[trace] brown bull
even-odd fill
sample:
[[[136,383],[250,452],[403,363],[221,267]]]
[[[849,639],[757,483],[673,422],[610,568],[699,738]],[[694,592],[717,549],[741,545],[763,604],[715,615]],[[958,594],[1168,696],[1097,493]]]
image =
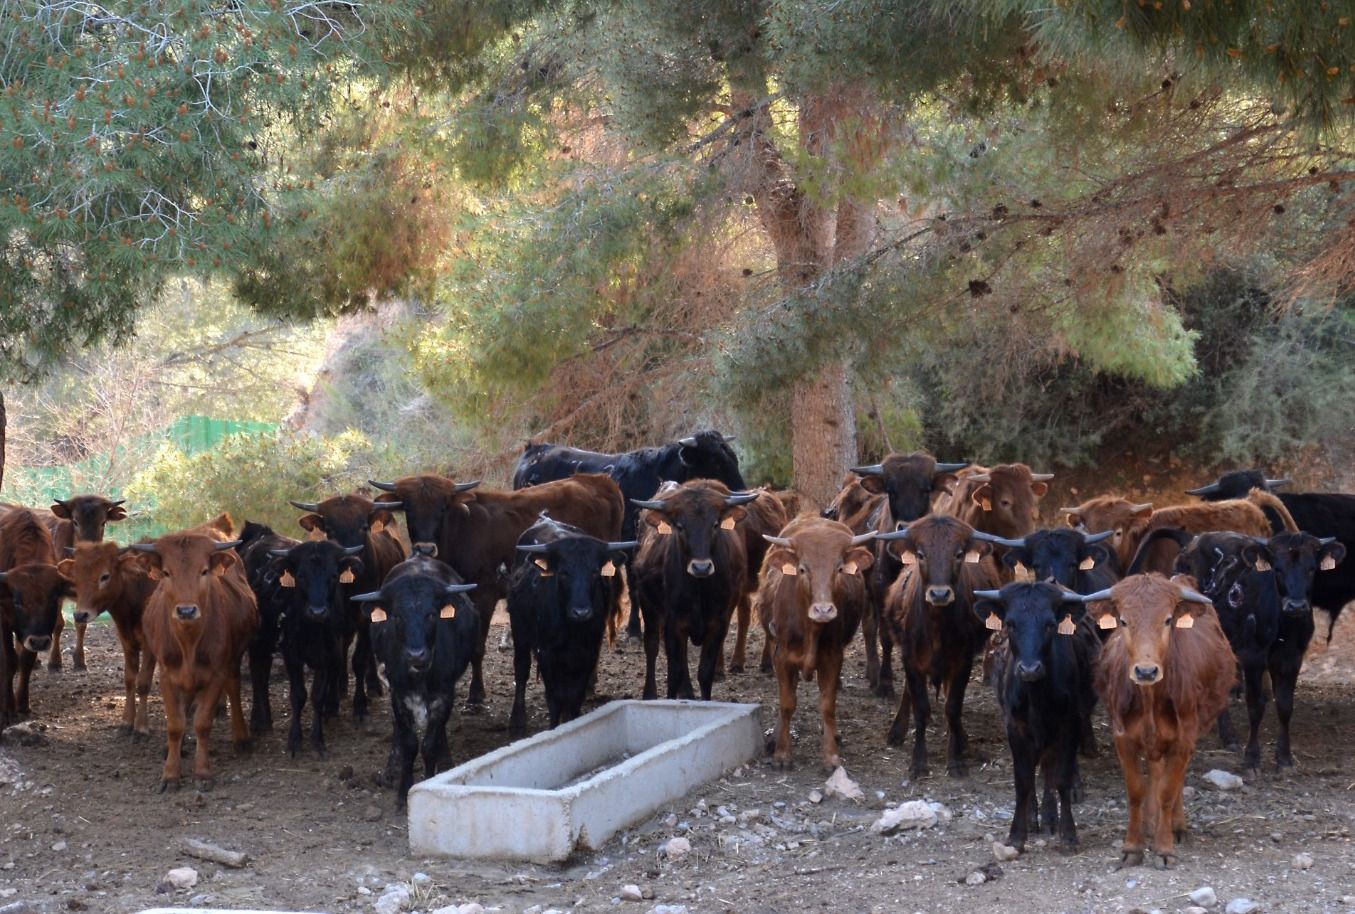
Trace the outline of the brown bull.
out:
[[[97,495],[78,495],[67,499],[54,501],[45,517],[53,537],[55,552],[58,558],[70,555],[77,542],[99,542],[103,541],[106,524],[126,519],[127,513],[123,507],[124,499],[113,500]],[[76,642],[73,652],[73,669],[80,671],[86,669],[84,645],[87,623],[76,619]],[[49,669],[60,669],[62,665],[60,638],[63,625],[59,623],[53,642],[48,663]]]
[[[1037,529],[1039,518],[1039,501],[1048,491],[1048,482],[1054,474],[1034,472],[1024,463],[998,465],[990,469],[976,468],[977,472],[960,474],[946,512],[961,519],[977,530],[1007,539],[1020,539]]]
[[[198,532],[168,534],[149,544],[136,544],[131,548],[142,553],[150,576],[159,582],[141,619],[145,640],[160,668],[160,687],[167,723],[167,751],[159,789],[177,789],[181,775],[180,752],[188,714],[191,708],[196,741],[193,774],[200,788],[210,787],[211,773],[208,750],[211,729],[222,696],[228,699],[233,739],[238,749],[249,745],[250,735],[241,706],[240,661],[259,624],[256,599],[248,585],[242,563],[233,549],[236,543]]]
[[[1129,822],[1122,850],[1122,865],[1143,863],[1146,831],[1155,867],[1166,868],[1175,863],[1175,842],[1185,834],[1184,781],[1197,738],[1226,706],[1236,675],[1236,661],[1210,599],[1194,589],[1193,579],[1152,574],[1130,576],[1109,589],[1084,597],[1099,625],[1114,625],[1117,629],[1102,649],[1096,667],[1095,688],[1109,714],[1128,795]]]
[[[791,764],[790,723],[797,706],[797,682],[818,678],[822,730],[822,760],[829,769],[841,765],[835,710],[844,650],[855,635],[868,600],[863,576],[874,562],[874,552],[865,545],[874,537],[873,531],[856,537],[843,523],[805,515],[788,524],[778,536],[764,537],[772,546],[762,562],[759,607],[779,685],[779,716],[775,734],[773,761],[780,768]]]
[[[482,704],[485,696],[481,665],[495,603],[506,595],[507,576],[498,569],[513,567],[518,538],[545,512],[554,520],[574,525],[595,538],[610,542],[619,540],[625,507],[619,485],[608,474],[586,473],[510,492],[478,490],[478,482],[458,483],[446,477],[429,474],[402,477],[391,483],[371,481],[373,486],[395,496],[406,521],[408,536],[416,551],[427,551],[452,567],[464,581],[478,585],[471,595],[480,618],[480,638],[472,662],[472,679],[466,700],[472,704]]]
[[[0,514],[0,730],[16,715],[30,713],[29,684],[38,654],[49,650],[60,630],[62,601],[69,591],[70,583],[58,570],[50,531],[38,513],[26,508],[5,506]],[[18,672],[17,691],[13,682]]]

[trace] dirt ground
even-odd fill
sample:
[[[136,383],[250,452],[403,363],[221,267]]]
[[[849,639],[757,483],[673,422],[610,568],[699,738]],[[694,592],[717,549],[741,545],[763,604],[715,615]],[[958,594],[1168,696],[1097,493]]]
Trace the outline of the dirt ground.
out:
[[[88,672],[39,673],[34,682],[35,737],[8,734],[0,745],[0,910],[129,912],[168,904],[329,912],[370,911],[388,883],[413,885],[413,911],[474,902],[505,912],[621,909],[647,912],[656,905],[684,905],[688,912],[893,911],[1107,912],[1184,910],[1188,891],[1210,885],[1222,906],[1244,895],[1272,912],[1355,911],[1355,764],[1350,751],[1355,730],[1355,623],[1338,627],[1334,649],[1315,654],[1302,680],[1293,733],[1298,770],[1279,777],[1271,771],[1235,792],[1207,788],[1200,776],[1211,767],[1239,771],[1239,761],[1208,736],[1193,760],[1187,806],[1192,831],[1176,870],[1114,869],[1125,822],[1124,791],[1102,716],[1097,720],[1103,755],[1083,763],[1088,797],[1076,810],[1082,849],[1070,857],[1036,839],[1019,860],[994,866],[991,839],[1005,837],[1012,806],[1011,768],[992,693],[975,682],[965,712],[975,750],[987,760],[962,780],[937,774],[916,784],[906,780],[906,752],[885,747],[883,735],[893,706],[867,692],[859,638],[847,668],[839,711],[848,770],[866,794],[859,804],[833,797],[813,804],[810,793],[822,786],[813,685],[802,685],[795,769],[782,773],[759,761],[697,791],[615,838],[599,851],[566,865],[480,864],[412,858],[392,792],[376,787],[372,777],[384,762],[391,724],[384,698],[364,727],[353,724],[347,708],[328,732],[329,754],[288,756],[284,747],[288,718],[285,681],[277,669],[272,690],[277,726],[248,756],[232,753],[222,720],[214,737],[215,789],[156,795],[165,724],[156,700],[151,744],[135,744],[116,733],[122,693],[119,653],[111,625],[90,628],[91,663]],[[499,629],[493,631],[486,675],[491,697],[484,713],[459,715],[451,742],[457,763],[504,744],[511,697],[511,654],[495,652]],[[880,837],[868,828],[885,807],[914,797],[938,801],[954,814],[950,822],[899,837]],[[639,649],[604,654],[599,699],[639,696],[644,665]],[[764,726],[772,725],[773,683],[753,670],[716,684],[716,699],[762,702]],[[235,870],[187,857],[180,848],[184,838],[199,838],[249,855],[249,865]],[[195,867],[200,879],[192,889],[156,892],[168,869]],[[678,834],[690,838],[692,853],[671,862],[658,849]],[[533,732],[545,726],[542,696],[536,683],[529,692]],[[929,742],[934,753],[944,753],[944,727],[934,720]],[[626,884],[636,884],[654,900],[619,901]],[[987,865],[989,882],[964,886],[964,876]],[[1273,708],[1264,730],[1267,759],[1273,750]],[[1312,856],[1310,869],[1293,862],[1300,851]]]

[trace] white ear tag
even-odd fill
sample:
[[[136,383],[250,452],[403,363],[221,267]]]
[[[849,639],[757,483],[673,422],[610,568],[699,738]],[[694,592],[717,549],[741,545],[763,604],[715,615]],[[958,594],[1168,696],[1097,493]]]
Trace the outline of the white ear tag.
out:
[[[1185,613],[1176,620],[1175,627],[1181,629],[1192,629],[1195,623],[1194,615],[1190,613]]]
[[[355,580],[355,576],[351,568],[345,568],[339,578],[340,583],[345,584],[352,584]]]
[[[728,531],[734,530],[736,526],[736,520],[731,516],[723,518],[719,525],[721,529]]]
[[[439,618],[445,620],[454,619],[456,615],[456,608],[454,604],[448,603],[442,607],[439,614]]]
[[[1117,627],[1117,621],[1113,615],[1106,613],[1101,616],[1097,622],[1098,628],[1105,630],[1113,629]]]
[[[856,575],[858,571],[858,566],[854,560],[850,560],[843,564],[842,570],[847,574],[852,575]]]
[[[280,577],[279,582],[280,586],[286,588],[293,588],[296,586],[294,576],[288,571],[284,571],[283,575]]]
[[[798,576],[798,568],[794,563],[786,562],[781,567],[781,571],[783,575],[792,576]]]
[[[1067,614],[1059,624],[1057,630],[1060,635],[1071,635],[1075,633],[1076,629],[1076,624],[1072,621],[1071,614]]]
[[[1095,558],[1091,556],[1088,556],[1079,563],[1078,569],[1084,571],[1094,569],[1096,563]]]
[[[370,621],[374,623],[381,623],[387,621],[387,615],[386,611],[378,607],[373,609],[370,616]]]
[[[1270,571],[1273,567],[1264,559],[1258,557],[1254,563],[1254,569],[1258,572]]]
[[[379,520],[372,522],[369,529],[372,534],[378,534],[384,531],[385,527],[384,523]]]
[[[308,535],[308,539],[312,541],[322,541],[327,538],[324,531],[321,527],[317,526],[311,528]]]
[[[656,528],[658,535],[670,535],[672,532],[672,527],[667,522],[661,521]]]
[[[1002,623],[999,617],[994,613],[990,612],[984,623],[986,628],[990,630],[997,631],[1002,628]]]
[[[982,557],[978,550],[971,549],[964,554],[964,562],[968,564],[974,564],[979,563]]]
[[[1319,565],[1320,570],[1327,571],[1334,569],[1337,563],[1333,557],[1329,555],[1323,557]]]
[[[602,577],[614,577],[616,574],[616,565],[610,560],[602,566],[600,573]]]
[[[540,569],[542,576],[549,576],[552,574],[549,569],[549,565],[545,558],[538,557],[533,560],[535,565]]]
[[[917,560],[915,553],[911,551],[905,551],[900,557],[900,563],[907,566],[911,565],[915,565]]]

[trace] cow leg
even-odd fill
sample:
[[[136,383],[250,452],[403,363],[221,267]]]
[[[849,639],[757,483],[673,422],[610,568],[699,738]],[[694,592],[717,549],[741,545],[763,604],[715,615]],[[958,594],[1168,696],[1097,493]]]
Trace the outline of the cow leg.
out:
[[[431,778],[439,772],[439,766],[448,755],[446,728],[453,704],[450,696],[435,698],[429,702],[427,729],[423,736],[421,750],[424,763],[424,779]]]
[[[1290,742],[1290,723],[1293,712],[1296,683],[1301,667],[1302,657],[1295,649],[1272,653],[1269,665],[1279,727],[1279,732],[1276,743],[1276,763],[1279,768],[1289,768],[1294,766]]]
[[[881,625],[879,629],[880,655],[879,681],[876,690],[876,694],[882,697],[892,697],[895,693],[893,667],[892,669],[893,638],[888,626]]]
[[[73,669],[76,671],[86,671],[85,642],[86,630],[89,623],[81,623],[77,622],[75,625],[76,629],[76,642],[73,653]]]
[[[11,636],[7,630],[0,628],[0,732],[14,720],[15,702],[13,687],[13,674],[15,669],[16,659]]]
[[[878,694],[880,670],[880,661],[878,649],[878,633],[880,629],[880,609],[872,594],[868,596],[866,609],[862,617],[862,632],[865,643],[866,661],[866,676],[869,687]]]
[[[126,735],[134,733],[138,710],[136,686],[141,662],[140,650],[135,647],[123,645],[124,665],[123,675],[124,681],[125,701],[120,732]]]
[[[218,708],[223,696],[223,683],[211,682],[207,688],[198,693],[193,722],[195,738],[193,770],[193,775],[198,791],[209,791],[212,787],[212,780],[209,751],[211,731]],[[243,716],[240,716],[240,726],[247,733]],[[232,724],[234,728],[234,710],[232,710]]]
[[[1080,783],[1077,758],[1078,750],[1078,741],[1073,733],[1065,732],[1057,744],[1055,751],[1051,753],[1056,767],[1055,781],[1059,802],[1058,825],[1057,833],[1065,849],[1074,849],[1078,843],[1076,827],[1072,809],[1072,802],[1076,785]]]
[[[640,602],[637,598],[637,588],[633,572],[632,559],[628,558],[625,564],[625,577],[630,606],[630,611],[626,628],[626,639],[640,640],[643,636],[644,632],[648,630],[651,620],[644,619],[644,631],[642,631],[642,614]]]
[[[822,745],[823,761],[826,768],[834,769],[842,764],[839,751],[840,743],[836,718],[836,705],[842,662],[841,649],[823,650],[821,647],[817,657],[818,665],[819,709],[822,725]]]
[[[413,783],[413,770],[419,746],[418,734],[407,710],[402,708],[400,702],[395,702],[392,696],[396,719],[394,734],[393,755],[398,758],[399,770],[399,778],[397,788],[397,809],[405,809],[409,790]]]
[[[149,695],[157,662],[155,654],[144,647],[141,651],[141,662],[137,672],[136,686],[137,700],[136,718],[132,735],[134,741],[149,740]]]
[[[485,700],[486,692],[484,687],[482,667],[490,628],[491,619],[497,600],[497,593],[491,589],[485,589],[484,596],[480,595],[480,590],[475,591],[476,597],[475,601],[478,614],[480,627],[478,640],[472,658],[472,677],[467,696],[467,705],[482,707]]]
[[[930,702],[925,675],[905,666],[906,680],[905,685],[906,695],[899,705],[901,714],[906,703],[911,699],[915,732],[910,776],[915,780],[926,776],[929,772],[928,756],[926,744],[926,731],[930,715]]]
[[[1125,840],[1122,846],[1122,858],[1119,866],[1142,865],[1144,857],[1144,808],[1147,797],[1147,783],[1140,769],[1137,742],[1127,734],[1115,736],[1115,744],[1126,786],[1128,813],[1128,823]]]
[[[1050,746],[1045,748],[1039,760],[1039,767],[1043,776],[1042,806],[1040,820],[1041,831],[1050,834],[1055,834],[1057,829],[1059,810],[1055,789],[1058,782],[1056,762],[1056,746]]]
[[[1230,710],[1226,705],[1217,718],[1217,728],[1220,744],[1225,750],[1235,752],[1241,748],[1237,742],[1231,720]],[[1249,703],[1248,707],[1249,713],[1251,709]]]
[[[47,666],[49,671],[60,671],[63,665],[61,649],[61,636],[65,626],[64,611],[58,610],[53,631],[52,640]]]
[[[224,686],[224,694],[229,704],[233,746],[238,751],[248,751],[252,746],[252,737],[243,713],[239,659],[229,671]]]
[[[269,681],[271,673],[274,644],[272,639],[267,638],[261,630],[250,643],[248,651],[248,664],[252,690],[252,703],[250,725],[253,733],[264,733],[270,731],[273,725],[269,692]]]
[[[1031,809],[1036,771],[1036,759],[1030,739],[1014,722],[1009,722],[1007,728],[1008,743],[1012,754],[1015,791],[1015,806],[1014,817],[1009,832],[1007,844],[1019,851],[1024,850],[1030,824],[1035,815]]]
[[[912,710],[911,693],[906,684],[899,698],[896,710],[887,733],[887,744],[893,746],[900,746],[904,743],[908,730],[908,720]]]
[[[18,687],[15,695],[17,712],[24,717],[31,714],[30,701],[30,685],[31,677],[37,661],[38,655],[20,646],[18,652]]]
[[[687,639],[684,633],[675,631],[675,627],[665,624],[663,633],[665,644],[665,652],[667,663],[667,699],[679,698],[688,699],[694,698],[690,677],[687,652]]]
[[[967,765],[965,759],[968,747],[967,735],[962,724],[963,699],[972,669],[972,658],[951,679],[947,692],[945,710],[948,726],[948,775],[954,777],[962,777],[967,775]]]
[[[339,699],[348,693],[349,675],[347,663],[347,658],[356,638],[356,627],[351,631],[345,631],[342,642],[341,662],[338,674],[337,685],[331,700],[332,707],[326,709],[326,713],[337,713]],[[349,624],[361,625],[360,619],[355,623],[350,622]]]
[[[747,643],[752,614],[752,594],[744,593],[740,599],[737,610],[737,618],[736,637],[733,655],[729,667],[729,673],[743,673],[745,668]]]
[[[1182,803],[1184,783],[1193,745],[1179,738],[1169,746],[1166,756],[1159,760],[1150,762],[1150,788],[1154,791],[1153,804],[1157,813],[1155,834],[1152,844],[1154,868],[1167,869],[1173,867],[1178,860],[1175,853],[1174,838],[1176,833],[1184,834],[1185,828],[1184,817],[1177,823],[1176,816],[1178,805]]]
[[[661,630],[666,627],[657,623],[652,613],[646,612],[646,623],[643,634],[646,659],[646,666],[645,679],[642,698],[646,700],[657,699],[656,670],[656,664]],[[633,603],[631,612],[635,612]]]
[[[514,699],[509,722],[509,731],[511,736],[520,736],[525,734],[527,729],[525,694],[530,677],[532,659],[531,650],[531,641],[525,634],[516,634],[513,639],[514,657]],[[547,698],[549,703],[550,690],[547,689]]]
[[[714,635],[707,631],[706,638],[701,647],[698,664],[698,679],[702,700],[710,701],[717,665],[723,657],[723,646],[730,622],[727,617]],[[684,661],[684,672],[687,667]]]
[[[326,753],[323,725],[323,711],[324,703],[329,691],[333,688],[330,657],[322,657],[313,672],[311,695],[313,722],[311,737],[311,746],[318,756],[324,757]]]
[[[790,768],[792,764],[792,750],[790,734],[791,721],[797,708],[799,669],[782,650],[777,650],[774,664],[778,685],[778,717],[772,745],[772,763],[774,767],[783,769]]]
[[[360,620],[356,632],[351,664],[354,680],[352,706],[354,718],[359,721],[365,720],[369,706],[366,670],[371,653],[370,630],[370,623]]]
[[[303,663],[299,655],[300,645],[287,644],[284,650],[284,666],[289,680],[289,699],[291,714],[287,742],[287,750],[294,759],[302,741],[302,716],[307,697]],[[318,721],[321,707],[312,700],[315,713]]]
[[[159,787],[160,792],[178,789],[181,777],[181,762],[182,742],[186,726],[186,695],[181,694],[167,676],[162,674],[160,684],[163,705],[166,718],[166,755]]]
[[[1245,693],[1249,724],[1249,736],[1244,755],[1244,769],[1250,772],[1259,772],[1260,762],[1259,730],[1264,714],[1267,701],[1262,681],[1263,669],[1258,663],[1244,668],[1243,672]]]

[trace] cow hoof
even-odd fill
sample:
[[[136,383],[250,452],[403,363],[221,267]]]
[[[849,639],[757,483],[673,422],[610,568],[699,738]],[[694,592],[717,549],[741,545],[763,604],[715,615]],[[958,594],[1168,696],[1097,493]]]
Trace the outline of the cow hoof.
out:
[[[1292,756],[1277,757],[1276,762],[1277,770],[1291,769],[1295,767],[1295,763]]]
[[[728,672],[731,674],[741,674],[745,671],[745,667],[743,663],[731,663],[728,668]]]
[[[771,763],[772,767],[779,770],[788,770],[792,768],[793,764],[792,759],[788,756],[773,756]]]
[[[878,697],[885,698],[891,698],[895,696],[895,690],[891,681],[882,681],[872,689],[873,694]]]
[[[156,792],[162,794],[169,792],[178,792],[181,782],[177,779],[162,779],[159,783]]]
[[[195,776],[194,780],[196,790],[200,793],[210,792],[213,788],[214,784],[213,778],[209,776]]]
[[[247,738],[233,740],[233,747],[237,754],[248,754],[252,752],[254,746],[254,742],[251,738]]]
[[[252,733],[259,735],[266,734],[272,730],[272,726],[271,722],[265,722],[260,721],[256,722],[251,722],[250,728]]]
[[[372,697],[381,697],[384,693],[383,686],[379,680],[369,681],[367,688],[368,695]]]
[[[83,660],[77,659],[73,661],[72,667],[74,671],[83,672],[87,670],[87,666]]]
[[[1172,853],[1162,853],[1154,852],[1152,856],[1153,869],[1161,870],[1174,869],[1179,859]]]
[[[915,781],[920,780],[929,776],[930,772],[929,766],[925,764],[911,766],[910,771],[910,779]]]
[[[138,744],[149,742],[150,738],[150,735],[148,731],[134,731],[131,734],[132,742]]]
[[[52,672],[60,672],[62,669],[62,662],[59,660],[55,661],[49,661],[47,665],[47,669]]]
[[[1067,837],[1061,839],[1057,846],[1057,850],[1062,854],[1071,856],[1077,854],[1080,848],[1078,840],[1075,835],[1071,838]]]
[[[963,778],[968,776],[968,767],[966,763],[962,761],[957,761],[948,764],[947,773],[949,777],[958,778]]]
[[[1134,866],[1141,866],[1144,861],[1144,852],[1141,850],[1124,850],[1120,861],[1116,868],[1121,869]]]
[[[891,726],[887,734],[887,744],[890,746],[901,746],[904,742],[906,735],[906,729],[896,728]]]
[[[486,706],[482,701],[478,702],[474,702],[468,699],[466,703],[462,706],[462,713],[468,715],[476,716],[484,714],[486,710]]]

